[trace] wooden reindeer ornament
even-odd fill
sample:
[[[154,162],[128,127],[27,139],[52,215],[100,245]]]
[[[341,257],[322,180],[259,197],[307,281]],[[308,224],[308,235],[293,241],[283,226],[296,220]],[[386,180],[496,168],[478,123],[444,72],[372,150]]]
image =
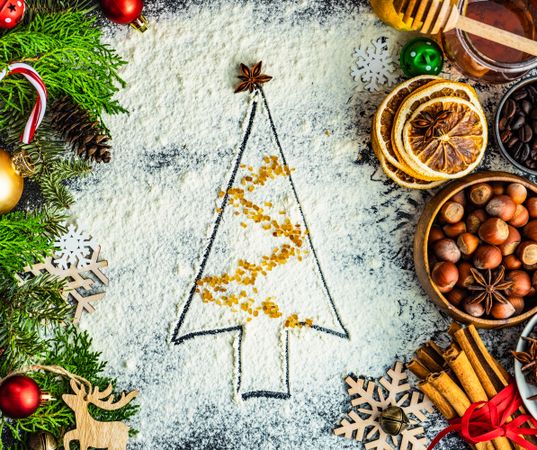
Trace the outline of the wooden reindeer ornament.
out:
[[[101,422],[94,419],[89,413],[88,406],[92,404],[103,410],[111,411],[120,409],[128,404],[138,395],[138,391],[133,391],[126,395],[123,393],[118,401],[114,403],[114,397],[112,393],[112,385],[110,385],[101,393],[98,387],[93,387],[88,383],[88,391],[81,381],[71,377],[70,385],[74,394],[63,394],[62,399],[75,413],[77,429],[66,432],[64,436],[64,450],[69,450],[71,441],[79,441],[80,450],[86,450],[90,447],[111,450],[126,450],[127,446],[129,427],[121,422]]]

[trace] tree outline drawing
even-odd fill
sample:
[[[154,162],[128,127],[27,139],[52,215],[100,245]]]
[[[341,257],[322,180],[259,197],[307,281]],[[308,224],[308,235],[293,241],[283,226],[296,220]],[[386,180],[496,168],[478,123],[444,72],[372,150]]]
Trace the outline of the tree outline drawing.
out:
[[[218,212],[194,282],[187,299],[182,309],[179,320],[173,332],[172,342],[177,345],[199,336],[233,332],[238,332],[236,351],[236,363],[237,373],[236,390],[242,400],[258,397],[289,399],[291,395],[289,371],[289,329],[284,329],[280,344],[284,354],[282,363],[284,375],[282,383],[283,388],[278,390],[262,389],[255,389],[241,392],[243,377],[243,367],[244,363],[242,347],[245,338],[244,331],[246,324],[241,324],[181,334],[182,328],[197,293],[198,282],[204,277],[208,259],[211,254],[226,209],[229,205],[229,191],[235,184],[238,172],[253,129],[260,101],[264,106],[267,114],[271,132],[275,142],[279,155],[285,166],[287,166],[287,162],[268,104],[264,91],[260,86],[256,85],[245,132],[228,181],[226,190],[224,191]],[[349,335],[341,320],[328,286],[317,255],[299,197],[292,177],[290,173],[287,178],[297,205],[302,222],[306,230],[307,239],[318,275],[320,279],[324,293],[329,303],[330,311],[339,330],[315,324],[310,325],[312,329],[349,340]]]

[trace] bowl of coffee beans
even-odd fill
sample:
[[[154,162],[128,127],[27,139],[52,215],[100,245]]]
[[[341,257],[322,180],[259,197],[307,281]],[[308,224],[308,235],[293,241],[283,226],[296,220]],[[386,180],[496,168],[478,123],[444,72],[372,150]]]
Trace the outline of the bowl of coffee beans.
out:
[[[505,94],[500,103],[495,117],[495,137],[502,153],[512,164],[521,170],[533,175],[537,175],[537,77],[522,80],[514,86]]]

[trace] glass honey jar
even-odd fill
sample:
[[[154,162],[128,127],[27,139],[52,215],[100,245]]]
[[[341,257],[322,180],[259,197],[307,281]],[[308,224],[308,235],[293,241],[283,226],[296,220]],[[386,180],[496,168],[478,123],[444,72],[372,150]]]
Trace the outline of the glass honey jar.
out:
[[[537,57],[532,56],[525,53],[468,33],[455,29],[442,34],[441,38],[444,50],[447,56],[463,74],[471,78],[491,83],[506,83],[521,77],[529,71],[537,66]],[[459,0],[458,4],[461,14],[471,18],[517,34],[535,40],[537,35],[537,0]]]

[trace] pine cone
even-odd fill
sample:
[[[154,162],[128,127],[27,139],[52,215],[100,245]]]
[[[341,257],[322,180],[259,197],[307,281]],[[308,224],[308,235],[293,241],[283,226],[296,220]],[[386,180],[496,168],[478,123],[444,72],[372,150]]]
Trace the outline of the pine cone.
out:
[[[65,97],[54,102],[51,109],[50,120],[52,125],[71,146],[74,151],[80,156],[86,159],[91,159],[98,163],[102,162],[107,163],[111,161],[110,146],[108,142],[110,138],[97,121],[91,121],[89,114],[72,101],[69,97]]]

